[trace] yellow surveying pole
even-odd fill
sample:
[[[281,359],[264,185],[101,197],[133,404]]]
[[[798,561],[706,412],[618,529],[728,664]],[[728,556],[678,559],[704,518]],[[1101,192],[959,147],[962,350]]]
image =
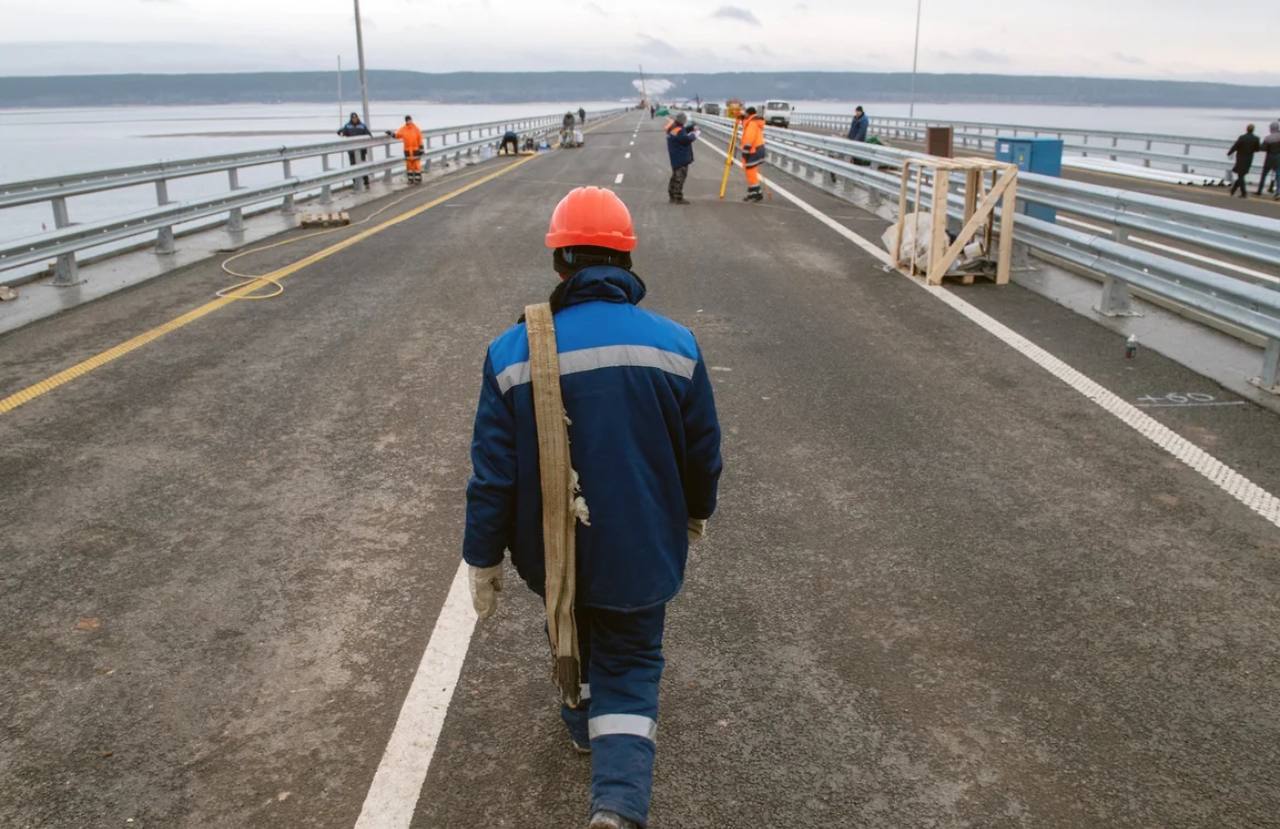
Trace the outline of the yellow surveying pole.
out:
[[[734,157],[734,153],[737,143],[740,120],[735,120],[734,126],[728,148],[719,194],[719,199],[723,201],[725,194],[728,180]]]

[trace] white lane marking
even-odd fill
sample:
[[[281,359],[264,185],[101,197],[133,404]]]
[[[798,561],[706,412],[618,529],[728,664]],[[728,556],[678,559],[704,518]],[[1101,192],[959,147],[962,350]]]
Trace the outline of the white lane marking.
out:
[[[624,159],[630,159],[631,155],[630,151],[624,154]]]
[[[1270,274],[1248,268],[1145,238],[1131,235],[1128,241],[1158,250],[1173,253],[1197,261],[1223,268],[1229,269],[1249,276],[1266,280],[1270,282],[1280,282],[1280,278]],[[1110,229],[1066,216],[1060,216],[1059,221],[1081,227],[1094,232],[1101,236],[1109,237]]]
[[[904,275],[909,281],[925,290],[1089,399],[1275,526],[1280,527],[1280,498],[1267,491],[1199,447],[1042,348],[948,290]],[[893,265],[889,254],[773,182],[763,178],[775,192],[887,265]],[[701,139],[724,158],[726,153],[706,139]]]
[[[614,184],[621,184],[624,177],[624,173],[618,173],[615,179]]]
[[[476,616],[471,604],[466,564],[462,562],[457,570],[398,718],[355,825],[356,829],[406,829],[410,825],[469,646],[476,622]]]
[[[632,140],[629,144],[629,146],[634,146],[635,142],[633,141]]]

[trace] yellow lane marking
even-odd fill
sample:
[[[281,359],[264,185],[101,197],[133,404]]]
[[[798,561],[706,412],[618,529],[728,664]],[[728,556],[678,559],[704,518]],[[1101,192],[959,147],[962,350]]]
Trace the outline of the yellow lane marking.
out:
[[[231,303],[260,287],[264,279],[280,280],[389,228],[415,217],[428,210],[510,172],[539,156],[529,156],[430,201],[395,216],[383,222],[246,284],[227,294],[194,309],[6,397],[0,399],[0,415],[9,412],[63,385],[154,341]]]

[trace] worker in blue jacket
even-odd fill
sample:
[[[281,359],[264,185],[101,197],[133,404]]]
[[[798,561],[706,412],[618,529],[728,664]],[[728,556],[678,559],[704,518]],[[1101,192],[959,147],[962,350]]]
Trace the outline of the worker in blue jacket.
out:
[[[868,141],[869,119],[865,114],[863,107],[859,105],[855,109],[855,115],[851,122],[847,136],[848,140],[862,143]],[[852,160],[855,165],[866,166],[870,163],[866,160],[854,157]]]
[[[561,280],[551,299],[572,465],[577,472],[590,521],[576,526],[576,618],[581,669],[581,703],[561,709],[575,749],[592,754],[590,829],[633,829],[647,824],[657,725],[658,686],[664,663],[662,644],[666,605],[682,587],[689,542],[702,536],[715,506],[721,469],[720,432],[708,371],[694,336],[680,324],[638,307],[647,290],[631,267],[636,238],[628,209],[611,190],[584,186],[569,193],[556,208],[546,240]],[[545,580],[538,445],[526,326],[520,322],[493,341],[486,354],[472,445],[473,474],[469,482],[463,555],[469,569],[474,608],[482,620],[492,614],[501,585],[504,548],[528,586],[543,596]]]
[[[693,127],[687,125],[687,115],[682,112],[676,115],[666,128],[667,145],[672,171],[668,187],[669,201],[674,204],[687,205],[691,203],[683,197],[683,187],[688,175],[689,169],[694,160],[693,145],[698,139],[698,131]]]
[[[336,133],[345,137],[371,137],[370,130],[361,120],[357,113],[351,112],[348,121]],[[353,166],[358,163],[365,163],[368,159],[368,148],[348,151],[349,163]],[[370,181],[369,176],[362,176],[364,186],[369,187]]]
[[[868,137],[869,119],[865,114],[863,107],[859,105],[855,109],[855,114],[850,125],[847,136],[848,140],[859,142],[866,142]]]

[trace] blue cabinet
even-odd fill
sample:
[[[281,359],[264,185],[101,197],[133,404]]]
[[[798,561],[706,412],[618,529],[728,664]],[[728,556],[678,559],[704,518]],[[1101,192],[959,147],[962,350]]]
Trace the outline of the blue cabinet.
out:
[[[1051,176],[1060,177],[1064,142],[1059,139],[1044,138],[998,137],[996,144],[996,160],[1014,164],[1022,171]],[[1051,222],[1056,220],[1056,211],[1052,207],[1034,202],[1025,201],[1024,213],[1031,217]]]

